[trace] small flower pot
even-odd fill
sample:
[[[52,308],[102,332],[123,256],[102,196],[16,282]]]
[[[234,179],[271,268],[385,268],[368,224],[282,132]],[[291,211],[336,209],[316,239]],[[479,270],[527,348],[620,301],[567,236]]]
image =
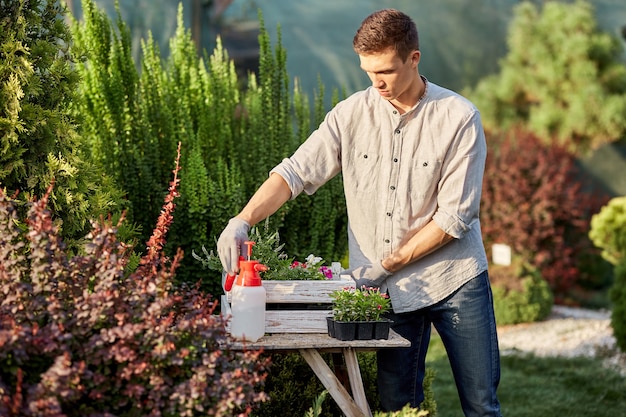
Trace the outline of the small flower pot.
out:
[[[389,338],[389,333],[391,321],[389,320],[383,319],[383,320],[375,322],[375,325],[373,338],[379,340],[383,339],[386,340]]]
[[[349,322],[339,321],[335,321],[330,315],[327,320],[328,335],[342,341],[357,340],[388,339],[391,321],[384,319],[380,321],[353,321]]]
[[[375,321],[361,321],[357,323],[356,321],[357,325],[356,340],[370,340],[374,338]]]
[[[336,321],[332,320],[332,327],[334,330],[334,338],[344,341],[355,340],[357,323],[355,322],[348,322]],[[331,333],[330,327],[329,334]],[[330,326],[330,321],[328,325]]]

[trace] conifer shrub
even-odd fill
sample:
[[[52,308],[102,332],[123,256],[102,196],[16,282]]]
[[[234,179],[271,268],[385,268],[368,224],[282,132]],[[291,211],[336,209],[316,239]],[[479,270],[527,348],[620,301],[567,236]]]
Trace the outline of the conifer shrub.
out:
[[[54,214],[55,221],[63,223],[62,233],[65,243],[74,248],[90,228],[89,219],[113,212],[119,214],[124,206],[121,192],[92,160],[76,128],[77,120],[69,109],[75,99],[80,80],[70,48],[72,36],[63,19],[64,8],[58,0],[39,0],[25,1],[11,0],[0,2],[0,185],[9,195],[19,190],[16,200],[22,208],[32,196],[43,195],[54,177],[57,186],[51,191],[48,207]]]
[[[574,157],[563,147],[556,145],[544,146],[533,134],[517,130],[503,136],[488,135],[489,152],[486,163],[481,208],[481,226],[486,247],[490,248],[495,243],[503,243],[511,247],[514,254],[539,271],[540,275],[548,282],[557,302],[567,301],[570,291],[576,286],[595,279],[588,271],[595,270],[590,265],[604,262],[587,236],[591,217],[607,201],[607,197],[598,194],[588,187],[574,162]]]
[[[258,389],[262,388],[268,363],[254,351],[239,353],[224,349],[222,343],[226,337],[222,318],[213,314],[216,302],[193,286],[174,287],[173,279],[182,255],[180,251],[170,260],[163,252],[166,234],[173,220],[174,200],[178,193],[177,167],[156,226],[137,270],[127,271],[127,247],[116,239],[116,225],[106,218],[94,223],[82,255],[69,257],[54,220],[47,208],[50,192],[31,204],[25,228],[20,228],[15,201],[0,190],[0,415],[5,416],[154,416],[246,415],[267,396]]]
[[[626,196],[612,198],[597,214],[592,217],[591,224],[591,228],[589,232],[589,237],[597,247],[601,248],[603,258],[613,265],[617,265],[626,262]]]
[[[592,219],[589,235],[595,245],[602,249],[602,256],[614,266],[614,281],[609,292],[609,298],[612,304],[611,309],[611,322],[618,346],[626,352],[626,197],[617,197],[610,200]]]

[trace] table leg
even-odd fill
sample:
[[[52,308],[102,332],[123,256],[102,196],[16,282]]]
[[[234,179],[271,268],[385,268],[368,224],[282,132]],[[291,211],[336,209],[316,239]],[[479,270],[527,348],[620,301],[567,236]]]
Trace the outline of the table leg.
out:
[[[349,417],[368,417],[372,415],[369,411],[369,405],[365,408],[360,408],[344,387],[340,382],[316,349],[299,349],[300,353],[306,361],[346,416]],[[350,377],[353,393],[355,389],[351,378]],[[348,365],[349,375],[351,374],[350,365]],[[359,390],[363,391],[362,383]]]
[[[342,349],[344,356],[353,397],[360,409],[366,411],[366,415],[371,416],[372,414],[367,401],[364,388],[357,357],[356,352],[353,348],[345,348]]]

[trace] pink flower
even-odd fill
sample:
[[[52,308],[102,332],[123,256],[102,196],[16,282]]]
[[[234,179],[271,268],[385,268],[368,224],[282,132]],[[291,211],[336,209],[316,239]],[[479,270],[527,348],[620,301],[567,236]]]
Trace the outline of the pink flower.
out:
[[[325,266],[321,266],[319,269],[322,274],[328,279],[332,279],[333,278],[333,274],[331,269],[329,267]]]

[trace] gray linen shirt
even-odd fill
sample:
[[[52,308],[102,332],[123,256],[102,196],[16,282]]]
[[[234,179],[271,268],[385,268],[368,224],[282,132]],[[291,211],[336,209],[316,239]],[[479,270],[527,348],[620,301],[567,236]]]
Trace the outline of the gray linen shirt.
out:
[[[320,125],[290,158],[285,159],[271,171],[282,176],[290,187],[293,199],[302,192],[311,194],[341,171],[347,207],[350,266],[354,267],[379,261],[396,249],[402,240],[432,220],[444,231],[455,238],[445,246],[394,273],[381,284],[381,290],[388,290],[395,313],[414,311],[439,302],[471,279],[487,269],[487,260],[480,229],[479,213],[486,148],[485,138],[479,112],[468,100],[451,91],[426,81],[427,87],[423,97],[412,110],[402,115],[372,87],[354,94],[335,106]]]

